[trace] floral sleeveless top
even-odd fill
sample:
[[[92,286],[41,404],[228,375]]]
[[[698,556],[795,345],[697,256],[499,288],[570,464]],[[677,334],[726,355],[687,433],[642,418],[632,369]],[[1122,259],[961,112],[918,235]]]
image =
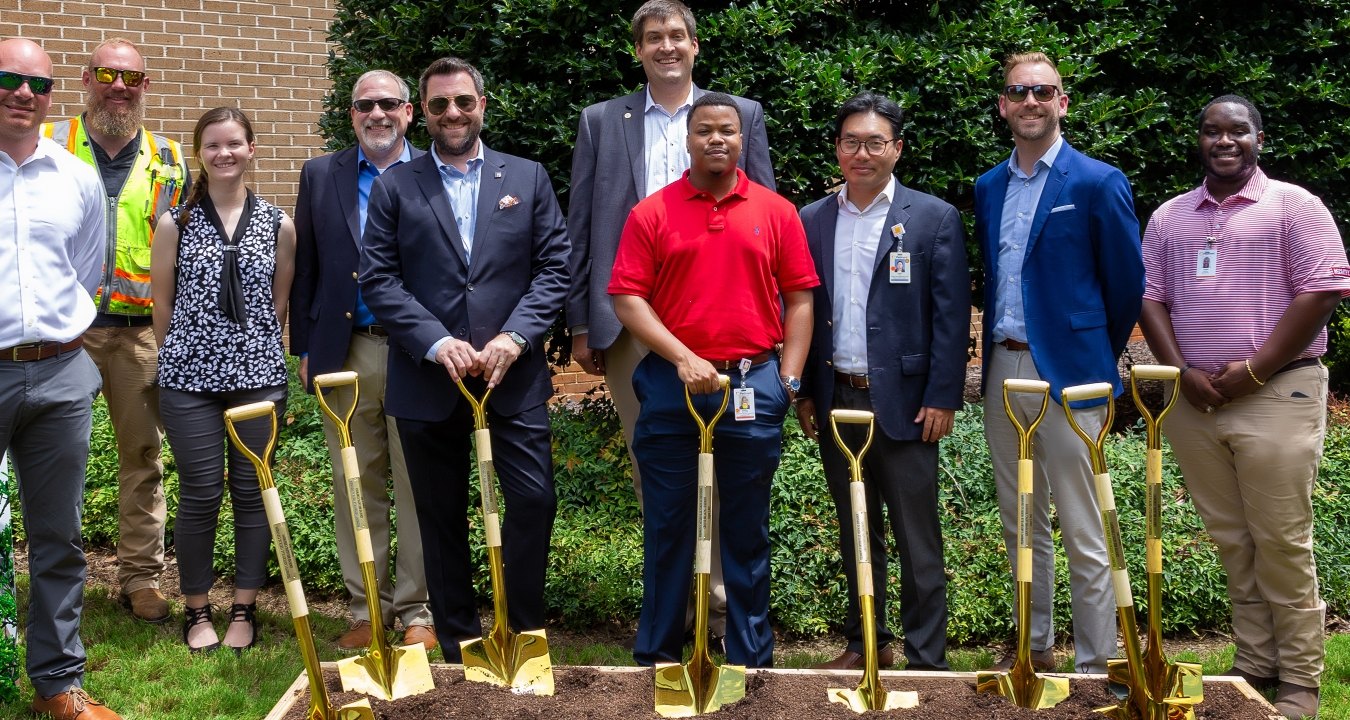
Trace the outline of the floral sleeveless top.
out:
[[[281,324],[277,319],[273,297],[273,280],[276,269],[276,228],[272,205],[257,197],[238,245],[239,279],[243,289],[245,323],[231,321],[219,307],[226,240],[209,219],[201,204],[193,206],[186,228],[180,233],[174,306],[163,346],[159,349],[158,382],[161,387],[184,391],[215,392],[278,386],[287,383]],[[180,217],[181,207],[169,210],[175,222]]]

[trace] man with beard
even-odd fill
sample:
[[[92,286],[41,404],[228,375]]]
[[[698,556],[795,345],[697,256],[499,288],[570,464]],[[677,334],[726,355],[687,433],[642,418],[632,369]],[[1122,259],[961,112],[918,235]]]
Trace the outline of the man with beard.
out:
[[[421,104],[433,142],[432,151],[388,171],[373,184],[360,256],[360,294],[398,349],[389,353],[385,411],[396,419],[420,526],[431,612],[447,661],[460,662],[460,641],[481,637],[478,603],[473,591],[468,530],[471,412],[455,383],[460,380],[476,396],[493,389],[486,409],[505,512],[502,539],[511,628],[517,632],[544,627],[544,579],[556,501],[552,475],[551,440],[546,404],[553,391],[544,348],[546,333],[561,311],[567,287],[566,260],[569,248],[564,221],[549,178],[540,163],[494,151],[479,139],[487,103],[481,73],[461,58],[435,60],[420,77]]]
[[[0,455],[8,454],[14,464],[29,546],[30,595],[26,629],[26,670],[35,692],[31,710],[56,720],[117,720],[120,716],[95,700],[82,688],[86,656],[80,637],[86,565],[81,543],[81,510],[91,428],[91,405],[99,390],[99,372],[82,347],[82,335],[96,314],[90,298],[97,288],[100,265],[104,258],[105,202],[96,171],[39,134],[50,103],[53,64],[40,46],[24,38],[0,41]]]
[[[1320,596],[1313,550],[1312,493],[1324,440],[1328,373],[1317,359],[1327,348],[1326,324],[1340,299],[1350,294],[1350,268],[1336,223],[1321,201],[1300,187],[1268,178],[1257,165],[1264,138],[1261,114],[1246,98],[1226,94],[1207,103],[1199,117],[1199,151],[1205,176],[1202,185],[1164,203],[1151,218],[1142,244],[1147,278],[1141,323],[1150,347],[1160,361],[1181,368],[1180,390],[1184,396],[1163,427],[1185,478],[1187,488],[1227,570],[1236,653],[1230,672],[1261,688],[1278,686],[1276,708],[1288,718],[1316,717],[1324,658],[1325,604]]]
[[[118,574],[121,602],[140,620],[160,624],[169,618],[168,604],[158,585],[164,566],[166,507],[162,484],[163,466],[160,457],[163,434],[156,383],[157,353],[151,324],[150,249],[155,223],[164,212],[186,199],[189,170],[178,143],[153,133],[142,125],[150,80],[143,57],[134,43],[117,37],[97,45],[81,75],[86,94],[86,111],[78,117],[44,126],[43,133],[98,170],[107,198],[107,253],[96,301],[98,313],[84,337],[85,348],[98,367],[118,450],[119,511]]]
[[[1004,379],[1016,378],[1048,381],[1053,401],[1037,431],[1035,446],[1035,504],[1030,521],[1033,540],[1032,625],[1030,629],[1033,665],[1041,671],[1054,668],[1052,608],[1054,569],[1049,507],[1053,498],[1069,563],[1076,671],[1101,673],[1116,650],[1115,606],[1106,547],[1086,447],[1069,425],[1059,395],[1065,386],[1110,381],[1117,396],[1122,390],[1116,363],[1138,318],[1143,287],[1139,231],[1129,183],[1120,170],[1081,154],[1061,138],[1059,124],[1070,103],[1055,65],[1043,53],[1022,53],[1006,59],[999,111],[1011,130],[1015,148],[1010,158],[979,177],[975,189],[976,236],[985,258],[983,345],[985,435],[990,448],[1006,547],[1016,572],[1018,436],[1005,412],[1002,395]],[[1101,401],[1096,409],[1077,409],[1075,417],[1088,433],[1095,435],[1104,419]],[[1013,401],[1025,426],[1040,407],[1024,393]],[[995,668],[1011,667],[1014,653],[1009,652]]]
[[[727,609],[726,658],[732,663],[763,668],[772,665],[773,636],[769,618],[769,494],[781,451],[782,421],[799,384],[811,335],[812,289],[818,284],[802,225],[791,203],[750,179],[737,165],[742,147],[741,115],[734,97],[706,92],[689,109],[686,146],[691,164],[683,177],[637,204],[625,225],[608,290],[619,320],[650,351],[633,370],[634,391],[641,404],[633,442],[645,494],[643,602],[634,655],[640,665],[680,661],[695,549],[699,432],[685,402],[686,390],[703,417],[711,417],[721,400],[717,375],[728,372],[736,389],[734,408],[715,428],[715,473],[724,507],[719,519]]]
[[[325,422],[334,480],[335,536],[353,624],[336,642],[341,649],[354,650],[369,646],[375,621],[381,633],[398,619],[404,627],[403,644],[421,643],[430,650],[437,640],[428,606],[420,536],[411,488],[396,425],[384,408],[388,347],[388,332],[376,322],[357,286],[359,247],[372,186],[383,171],[424,154],[403,138],[413,115],[408,83],[388,70],[368,70],[353,85],[350,117],[359,146],[307,161],[301,171],[295,218],[297,238],[295,281],[290,296],[290,352],[300,357],[299,375],[308,390],[313,376],[350,369],[358,374],[359,400],[349,425],[361,479],[361,496],[375,554],[382,618],[370,618],[360,569],[336,427]],[[390,580],[391,533],[390,513],[394,506],[399,507],[399,538],[393,584]],[[394,501],[391,505],[387,488],[392,474]]]

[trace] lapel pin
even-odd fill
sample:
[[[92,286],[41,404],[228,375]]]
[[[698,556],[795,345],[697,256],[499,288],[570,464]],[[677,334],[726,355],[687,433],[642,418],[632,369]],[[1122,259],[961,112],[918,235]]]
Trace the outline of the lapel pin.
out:
[[[499,210],[508,208],[516,205],[520,202],[517,197],[510,195],[506,195],[501,198],[498,203],[498,208]]]
[[[494,179],[498,179],[502,178],[502,174],[499,170],[494,173]]]
[[[624,116],[625,119],[630,119],[632,116],[631,112],[626,112]]]

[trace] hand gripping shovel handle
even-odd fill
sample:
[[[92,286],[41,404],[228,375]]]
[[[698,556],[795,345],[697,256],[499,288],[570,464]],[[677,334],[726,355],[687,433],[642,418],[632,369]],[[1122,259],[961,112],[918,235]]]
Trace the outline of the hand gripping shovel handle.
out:
[[[713,439],[715,426],[725,412],[730,400],[730,381],[727,376],[718,375],[718,386],[721,393],[721,403],[711,418],[705,421],[694,406],[693,399],[686,386],[685,391],[686,405],[700,430],[700,451],[698,459],[695,571],[696,576],[695,657],[700,656],[698,644],[702,643],[702,655],[707,656],[707,580],[711,572],[712,499],[715,468],[713,449]]]
[[[276,551],[288,602],[311,691],[310,707],[307,716],[310,720],[338,720],[348,717],[371,717],[368,707],[363,711],[356,708],[345,709],[340,712],[334,709],[328,695],[308,618],[308,610],[287,525],[270,467],[264,458],[270,457],[277,438],[277,421],[275,404],[271,401],[263,401],[227,409],[224,414],[227,431],[234,444],[255,466],[265,511]],[[267,416],[271,424],[271,433],[262,455],[256,454],[238,435],[236,424]]]

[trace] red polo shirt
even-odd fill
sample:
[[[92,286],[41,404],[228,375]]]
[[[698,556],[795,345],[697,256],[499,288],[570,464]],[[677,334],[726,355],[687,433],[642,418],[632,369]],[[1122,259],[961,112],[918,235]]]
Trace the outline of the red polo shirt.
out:
[[[609,295],[631,295],[646,298],[666,328],[701,358],[712,360],[732,360],[759,354],[784,341],[781,294],[813,288],[819,284],[798,213],[789,201],[751,180],[738,167],[736,188],[721,201],[690,184],[687,170],[683,177],[637,204],[631,212],[623,230],[608,291]]]

